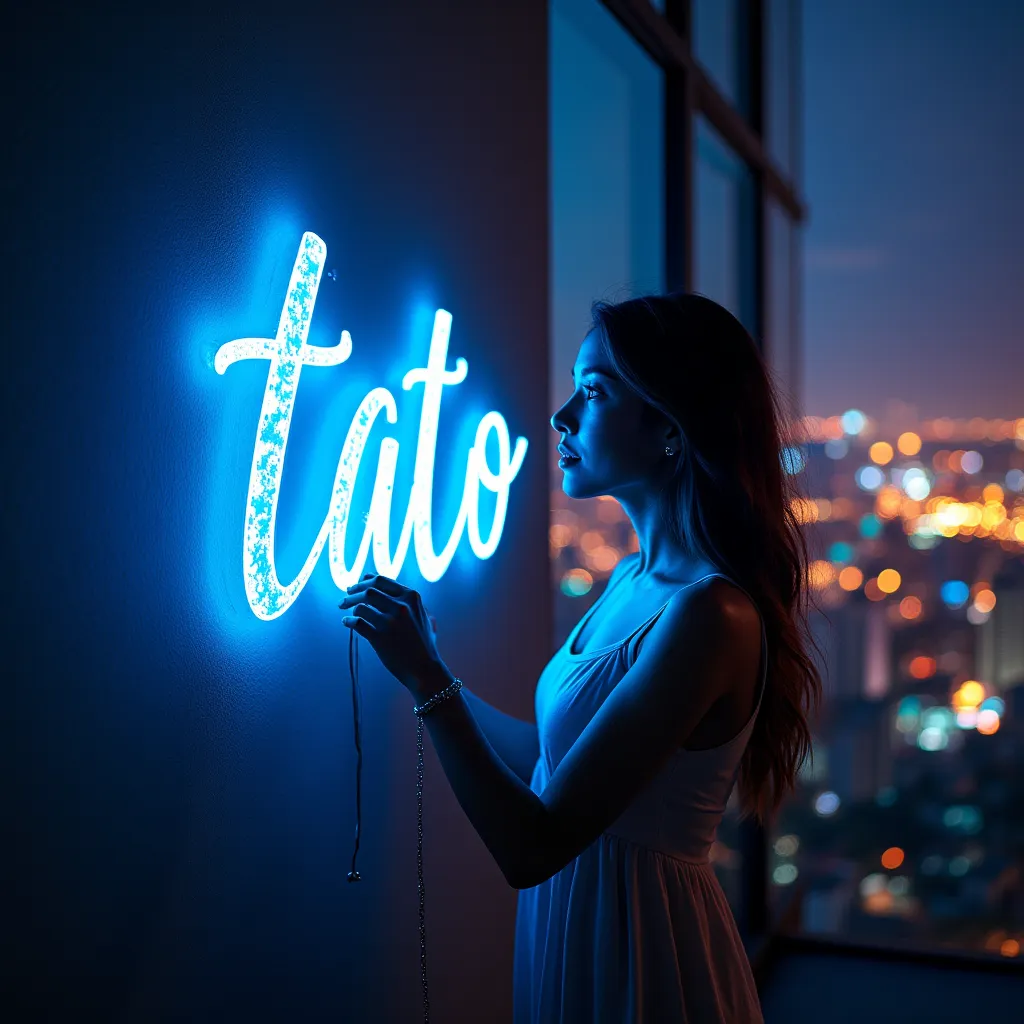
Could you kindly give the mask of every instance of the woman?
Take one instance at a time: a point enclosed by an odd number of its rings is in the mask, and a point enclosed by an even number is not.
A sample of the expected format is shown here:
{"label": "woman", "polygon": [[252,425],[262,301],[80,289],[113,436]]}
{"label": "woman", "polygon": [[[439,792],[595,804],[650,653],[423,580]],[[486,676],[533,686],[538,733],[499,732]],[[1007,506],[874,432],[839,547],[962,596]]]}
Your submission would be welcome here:
{"label": "woman", "polygon": [[743,813],[767,821],[794,783],[811,743],[807,716],[821,701],[821,680],[807,649],[806,547],[789,502],[796,493],[780,462],[783,422],[780,399],[751,336],[727,310],[705,297],[687,293],[594,304],[592,327],[578,351],[569,398],[550,421],[561,438],[563,489],[572,498],[613,495],[631,519],[640,550],[618,564],[603,593],[545,668],[536,690],[537,727],[511,719],[463,690],[436,654],[430,624],[417,594],[389,580],[361,581],[343,604],[370,600],[379,635],[356,617],[348,623],[365,635],[419,703],[449,688],[456,692],[424,717],[455,793],[511,884],[520,890],[515,940],[514,998],[516,1024],[752,1024],[763,1019],[749,963],[709,857],[714,837],[735,784]]}

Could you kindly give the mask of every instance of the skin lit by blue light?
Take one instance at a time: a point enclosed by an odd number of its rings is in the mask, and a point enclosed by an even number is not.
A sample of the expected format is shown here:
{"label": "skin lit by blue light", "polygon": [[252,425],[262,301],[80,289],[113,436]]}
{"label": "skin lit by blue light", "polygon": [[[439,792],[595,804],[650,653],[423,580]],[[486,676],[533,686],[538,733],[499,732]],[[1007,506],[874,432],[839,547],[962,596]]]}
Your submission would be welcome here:
{"label": "skin lit by blue light", "polygon": [[[249,606],[258,618],[269,620],[284,614],[301,592],[327,543],[331,577],[342,591],[361,578],[371,547],[377,573],[397,578],[412,542],[421,575],[431,583],[446,572],[465,529],[475,556],[488,559],[496,550],[505,522],[510,486],[524,460],[528,440],[518,436],[513,447],[504,417],[494,410],[481,417],[466,463],[462,501],[453,531],[441,552],[434,551],[431,515],[438,421],[443,386],[461,384],[468,372],[467,360],[458,358],[455,370],[445,370],[452,318],[445,309],[436,310],[427,365],[407,371],[401,385],[406,392],[420,384],[424,386],[412,487],[402,531],[392,556],[389,529],[399,442],[389,435],[381,439],[373,490],[363,535],[352,567],[344,564],[345,543],[355,482],[373,424],[382,413],[390,425],[399,420],[395,397],[384,387],[373,388],[358,405],[342,447],[327,514],[299,574],[289,584],[280,581],[275,564],[275,532],[280,484],[300,374],[303,365],[338,366],[352,355],[352,339],[346,330],[333,347],[310,346],[307,338],[326,257],[326,245],[314,232],[302,235],[275,338],[240,338],[221,345],[214,362],[219,375],[236,361],[265,358],[270,364],[256,435],[247,496],[243,545],[243,575]],[[496,506],[490,530],[484,538],[479,521],[479,487],[496,495]],[[486,448],[489,434],[494,433],[498,450],[496,467],[487,464]]]}

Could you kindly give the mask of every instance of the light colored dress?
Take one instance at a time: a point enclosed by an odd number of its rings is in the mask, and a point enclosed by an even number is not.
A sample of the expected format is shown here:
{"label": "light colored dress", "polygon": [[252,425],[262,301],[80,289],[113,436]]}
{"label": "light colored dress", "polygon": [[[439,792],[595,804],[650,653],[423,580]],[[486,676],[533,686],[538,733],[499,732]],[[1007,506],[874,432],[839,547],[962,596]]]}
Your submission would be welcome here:
{"label": "light colored dress", "polygon": [[[663,770],[607,831],[551,879],[519,892],[514,951],[514,1023],[528,1024],[760,1024],[763,1020],[752,972],[732,912],[708,857],[761,703],[767,667],[766,635],[762,618],[762,670],[755,710],[744,728],[728,743],[703,751],[678,750]],[[541,753],[530,781],[533,792],[542,793],[557,766],[635,659],[639,644],[668,602],[623,641],[582,654],[571,653],[573,644],[593,609],[584,615],[541,674],[534,697]]]}

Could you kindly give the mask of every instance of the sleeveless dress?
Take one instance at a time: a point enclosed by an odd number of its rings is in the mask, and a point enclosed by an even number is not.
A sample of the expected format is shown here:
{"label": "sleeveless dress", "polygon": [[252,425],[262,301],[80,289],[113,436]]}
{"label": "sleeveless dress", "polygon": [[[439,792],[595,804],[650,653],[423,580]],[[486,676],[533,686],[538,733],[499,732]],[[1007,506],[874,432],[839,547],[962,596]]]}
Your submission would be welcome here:
{"label": "sleeveless dress", "polygon": [[[554,876],[535,887],[519,891],[515,932],[513,993],[515,1024],[763,1024],[754,978],[731,909],[708,857],[761,703],[767,668],[767,642],[762,618],[762,669],[755,709],[745,727],[727,743],[704,751],[677,750],[665,768],[605,833]],[[613,688],[635,660],[640,642],[667,606],[668,602],[623,641],[577,655],[571,647],[594,608],[586,613],[540,675],[534,699],[541,752],[531,778],[532,791],[541,794],[558,765]]]}

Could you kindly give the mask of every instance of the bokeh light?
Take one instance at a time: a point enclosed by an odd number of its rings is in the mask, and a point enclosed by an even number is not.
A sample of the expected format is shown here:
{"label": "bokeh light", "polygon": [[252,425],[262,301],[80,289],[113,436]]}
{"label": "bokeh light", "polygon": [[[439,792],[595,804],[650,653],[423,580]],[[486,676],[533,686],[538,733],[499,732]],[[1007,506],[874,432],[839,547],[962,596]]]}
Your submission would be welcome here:
{"label": "bokeh light", "polygon": [[927,473],[923,468],[915,466],[907,469],[901,476],[900,485],[907,496],[912,499],[921,501],[928,497],[931,489],[931,483]]}
{"label": "bokeh light", "polygon": [[836,793],[832,791],[826,790],[819,794],[815,800],[814,805],[815,812],[820,816],[825,817],[833,815],[838,809],[840,805],[840,799]]}
{"label": "bokeh light", "polygon": [[894,448],[888,443],[883,441],[879,441],[874,443],[870,446],[868,454],[872,461],[879,465],[886,465],[891,461],[894,455]]}
{"label": "bokeh light", "polygon": [[835,572],[834,568],[830,562],[823,560],[814,560],[808,567],[808,581],[811,586],[820,589],[825,587],[832,583],[835,578]]}
{"label": "bokeh light", "polygon": [[839,418],[844,432],[849,435],[859,435],[866,425],[867,421],[866,417],[860,410],[854,409],[850,409]]}
{"label": "bokeh light", "polygon": [[984,735],[991,735],[997,732],[1000,727],[1000,716],[993,710],[987,709],[979,712],[976,727],[977,731]]}
{"label": "bokeh light", "polygon": [[799,838],[795,835],[791,834],[787,834],[777,838],[774,844],[774,849],[777,854],[782,857],[794,857],[799,848]]}
{"label": "bokeh light", "polygon": [[839,460],[845,457],[849,451],[849,442],[843,437],[838,439],[831,439],[826,442],[824,446],[824,451],[827,457],[833,460]]}
{"label": "bokeh light", "polygon": [[889,870],[894,870],[904,863],[905,856],[904,851],[898,847],[890,847],[881,854],[881,862],[884,867]]}
{"label": "bokeh light", "polygon": [[940,596],[944,603],[951,609],[962,608],[969,598],[969,589],[967,584],[960,580],[948,580],[943,583],[940,589]]}
{"label": "bokeh light", "polygon": [[795,864],[788,863],[779,865],[773,870],[773,880],[776,884],[783,885],[788,885],[795,881],[798,876],[798,869]]}
{"label": "bokeh light", "polygon": [[902,455],[909,456],[913,456],[919,453],[922,443],[920,436],[912,431],[901,433],[897,441],[897,448]]}
{"label": "bokeh light", "polygon": [[978,473],[982,469],[984,462],[982,455],[978,451],[971,450],[965,452],[961,458],[961,465],[962,471],[966,474],[973,475]]}
{"label": "bokeh light", "polygon": [[884,525],[881,519],[876,515],[872,513],[868,513],[861,517],[859,524],[859,531],[862,536],[868,539],[874,539],[880,536],[883,531]]}
{"label": "bokeh light", "polygon": [[918,655],[911,659],[908,668],[909,673],[913,678],[920,679],[925,679],[929,678],[935,674],[937,666],[936,659],[925,655]]}
{"label": "bokeh light", "polygon": [[848,563],[852,561],[855,556],[855,552],[853,546],[846,542],[838,541],[830,545],[828,552],[828,557],[830,561],[840,563]]}
{"label": "bokeh light", "polygon": [[877,578],[877,584],[880,590],[886,594],[893,594],[898,590],[901,584],[901,575],[894,569],[888,568],[881,571]]}
{"label": "bokeh light", "polygon": [[855,566],[848,566],[840,571],[838,581],[841,588],[845,591],[851,592],[857,590],[861,585],[863,581],[863,574],[861,570]]}
{"label": "bokeh light", "polygon": [[806,455],[802,449],[792,446],[787,446],[781,450],[780,459],[783,469],[788,475],[795,475],[801,472],[806,466]]}
{"label": "bokeh light", "polygon": [[985,697],[984,687],[977,680],[967,680],[958,688],[953,697],[953,704],[957,707],[978,707]]}
{"label": "bokeh light", "polygon": [[593,576],[583,568],[574,568],[567,571],[563,576],[561,582],[561,591],[569,597],[577,597],[582,596],[589,592],[593,585]]}
{"label": "bokeh light", "polygon": [[874,492],[884,484],[885,480],[885,474],[877,466],[871,465],[861,467],[856,473],[855,478],[857,484],[863,491]]}

